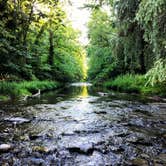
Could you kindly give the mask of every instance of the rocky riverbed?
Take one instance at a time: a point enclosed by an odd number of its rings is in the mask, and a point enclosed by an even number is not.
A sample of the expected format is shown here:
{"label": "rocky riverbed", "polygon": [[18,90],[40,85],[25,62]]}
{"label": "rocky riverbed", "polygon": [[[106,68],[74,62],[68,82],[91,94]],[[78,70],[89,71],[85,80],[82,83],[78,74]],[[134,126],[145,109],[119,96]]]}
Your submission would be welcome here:
{"label": "rocky riverbed", "polygon": [[10,103],[1,105],[0,115],[0,165],[12,165],[19,166],[26,165],[31,166],[36,165],[49,166],[47,165],[60,166],[117,166],[121,165],[150,166],[162,166],[166,165],[166,103],[162,102],[157,102],[150,100],[143,96],[110,92],[106,93],[100,92],[96,90],[92,90],[91,86],[84,84],[78,85],[69,87],[58,94],[53,92],[43,95],[39,99],[35,99],[21,103]]}

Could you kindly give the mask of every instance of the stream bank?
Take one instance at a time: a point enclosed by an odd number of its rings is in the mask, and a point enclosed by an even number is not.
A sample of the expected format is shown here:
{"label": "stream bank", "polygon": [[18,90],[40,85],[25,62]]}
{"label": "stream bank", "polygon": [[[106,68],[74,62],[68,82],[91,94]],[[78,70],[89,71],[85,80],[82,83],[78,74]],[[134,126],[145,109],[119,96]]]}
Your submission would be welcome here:
{"label": "stream bank", "polygon": [[13,100],[24,99],[25,96],[31,96],[37,92],[39,90],[43,92],[44,91],[48,91],[57,89],[61,87],[61,84],[59,82],[51,81],[29,81],[17,82],[13,82],[1,81],[0,84],[0,101],[6,101]]}

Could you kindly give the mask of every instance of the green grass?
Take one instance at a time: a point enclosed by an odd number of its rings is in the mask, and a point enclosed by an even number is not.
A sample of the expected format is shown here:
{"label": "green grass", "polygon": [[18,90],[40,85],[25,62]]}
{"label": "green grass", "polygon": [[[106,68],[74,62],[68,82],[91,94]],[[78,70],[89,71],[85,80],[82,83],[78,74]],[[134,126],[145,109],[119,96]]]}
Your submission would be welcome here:
{"label": "green grass", "polygon": [[4,95],[0,95],[0,101],[5,101],[9,100],[9,97]]}
{"label": "green grass", "polygon": [[120,91],[131,92],[140,92],[141,88],[145,85],[146,81],[143,76],[139,75],[134,75],[128,74],[126,75],[118,76],[116,79],[107,81],[104,85],[108,88],[109,88]]}
{"label": "green grass", "polygon": [[137,75],[125,74],[127,75],[123,75],[119,76],[113,80],[109,80],[104,83],[104,85],[106,88],[116,90],[122,92],[126,92],[131,93],[136,92],[134,93],[150,94],[154,94],[163,96],[166,95],[166,89],[164,85],[160,84],[153,86],[150,85],[146,86],[145,86],[147,81],[144,75]]}
{"label": "green grass", "polygon": [[37,92],[39,88],[42,91],[44,91],[58,88],[59,87],[59,83],[58,82],[50,81],[24,81],[22,82],[0,82],[0,95],[3,96],[8,96],[13,99],[21,97],[21,96],[30,95]]}

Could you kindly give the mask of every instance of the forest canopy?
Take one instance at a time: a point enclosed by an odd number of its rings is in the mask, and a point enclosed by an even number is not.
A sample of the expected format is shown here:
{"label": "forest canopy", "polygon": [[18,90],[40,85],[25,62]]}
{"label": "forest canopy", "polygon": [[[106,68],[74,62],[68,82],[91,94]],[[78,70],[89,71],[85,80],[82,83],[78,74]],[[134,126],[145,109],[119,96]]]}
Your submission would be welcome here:
{"label": "forest canopy", "polygon": [[[88,9],[91,15],[87,25],[89,42],[85,47],[78,41],[80,32],[73,27],[67,16],[68,14],[64,7],[66,3],[72,5],[70,0],[5,0],[0,0],[0,80],[3,81],[42,81],[49,80],[63,83],[86,80],[102,85],[105,84],[109,87],[117,89],[122,86],[125,88],[130,85],[138,91],[143,89],[148,86],[156,87],[162,91],[166,83],[166,0],[91,0],[87,1],[82,8]],[[88,58],[88,68],[87,65],[87,56]],[[135,83],[131,80],[137,80]]]}
{"label": "forest canopy", "polygon": [[83,50],[82,46],[78,43],[78,38],[79,32],[73,29],[71,24],[68,20],[65,12],[63,9],[63,3],[57,0],[49,0],[45,1],[41,0],[0,0],[0,48],[1,52],[0,57],[0,71],[1,77],[6,78],[13,80],[18,80],[22,79],[29,80],[33,80],[37,79],[44,80],[49,79],[63,82],[64,81],[72,81],[81,80],[83,77],[83,63],[82,58],[83,54]]}
{"label": "forest canopy", "polygon": [[166,60],[165,62],[166,56],[166,1],[164,0],[104,0],[93,0],[89,3],[84,6],[92,11],[90,20],[88,24],[89,32],[89,36],[90,42],[87,49],[87,52],[90,59],[90,64],[89,77],[97,82],[105,80],[113,79],[120,75],[130,74],[131,75],[137,74],[142,75],[146,74],[147,84],[153,85],[159,83],[166,84]]}

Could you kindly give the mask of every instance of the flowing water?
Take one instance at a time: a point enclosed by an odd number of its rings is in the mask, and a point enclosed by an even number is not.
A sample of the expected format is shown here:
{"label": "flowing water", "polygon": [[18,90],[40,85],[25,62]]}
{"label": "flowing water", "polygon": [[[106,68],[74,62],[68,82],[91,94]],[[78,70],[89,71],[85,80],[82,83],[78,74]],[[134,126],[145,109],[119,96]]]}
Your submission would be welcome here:
{"label": "flowing water", "polygon": [[104,93],[95,89],[89,84],[81,83],[83,84],[73,84],[59,92],[51,92],[41,95],[40,98],[32,99],[23,102],[13,103],[1,104],[0,116],[0,144],[7,144],[11,147],[6,149],[0,149],[0,165],[11,166],[9,165],[20,166],[31,166],[35,165],[50,166],[98,166],[135,165],[142,166],[146,165],[155,166],[159,166],[166,165],[166,103],[152,101],[143,96],[133,94],[117,93],[112,92]]}

